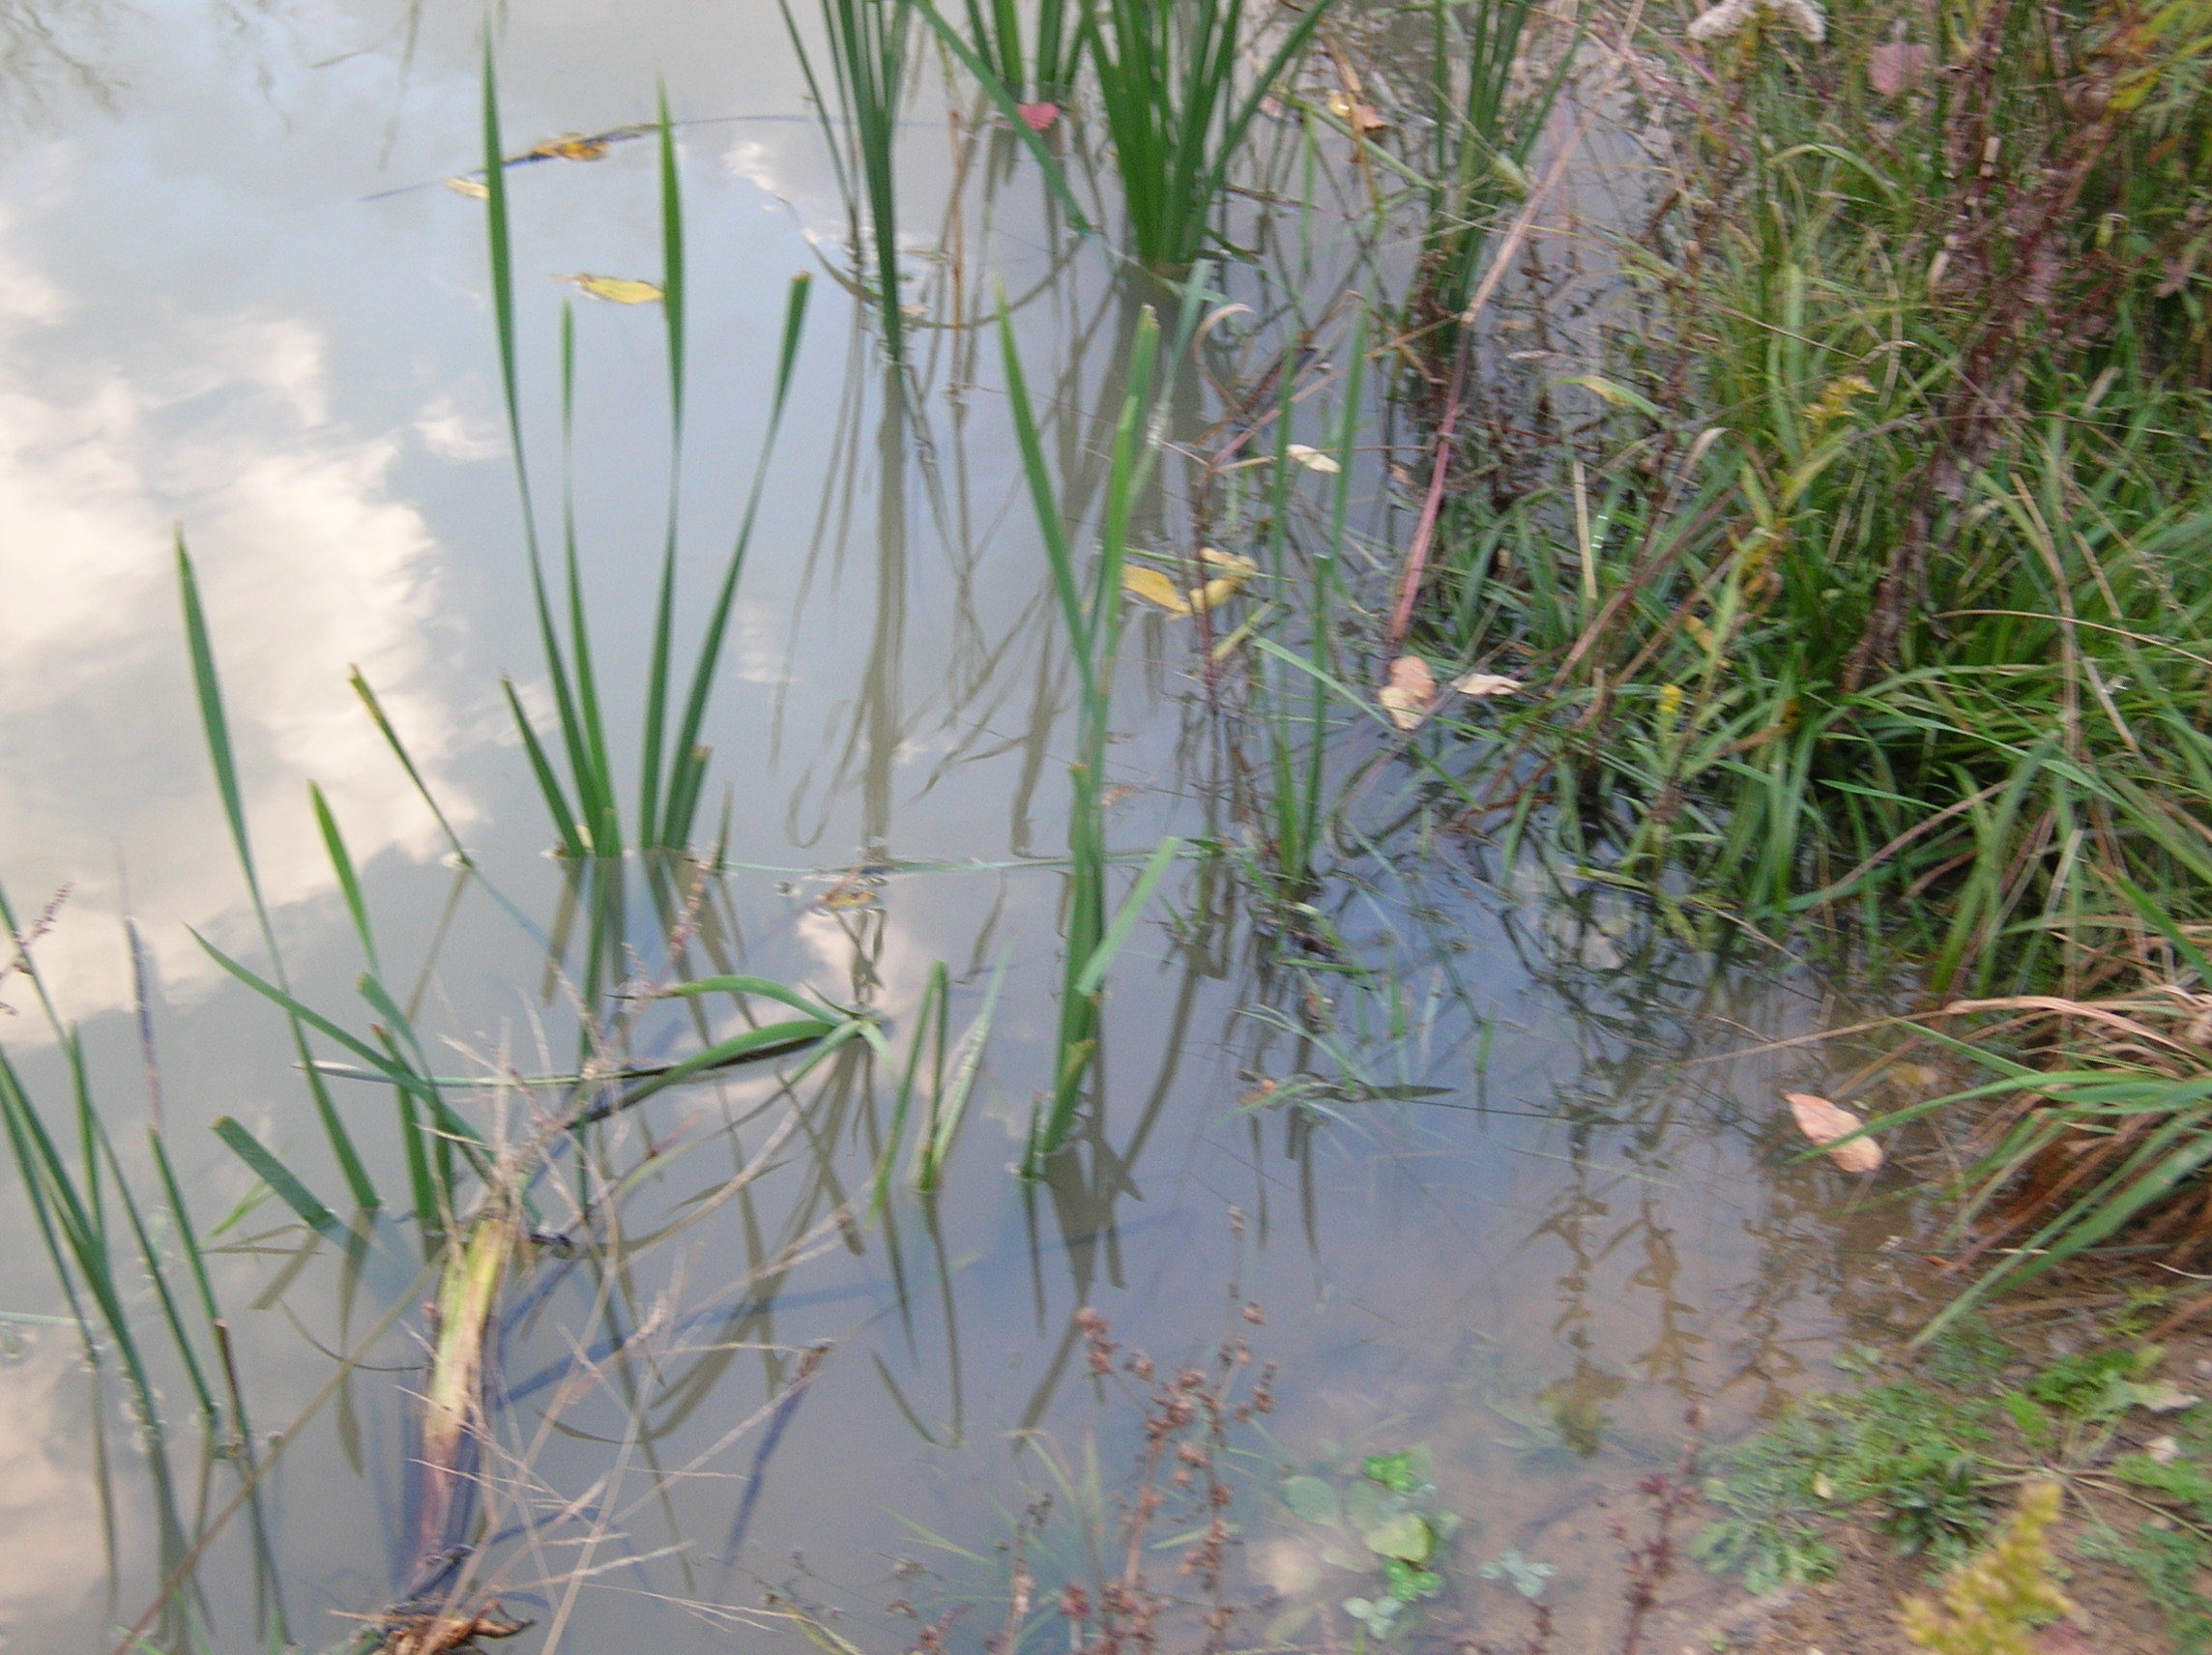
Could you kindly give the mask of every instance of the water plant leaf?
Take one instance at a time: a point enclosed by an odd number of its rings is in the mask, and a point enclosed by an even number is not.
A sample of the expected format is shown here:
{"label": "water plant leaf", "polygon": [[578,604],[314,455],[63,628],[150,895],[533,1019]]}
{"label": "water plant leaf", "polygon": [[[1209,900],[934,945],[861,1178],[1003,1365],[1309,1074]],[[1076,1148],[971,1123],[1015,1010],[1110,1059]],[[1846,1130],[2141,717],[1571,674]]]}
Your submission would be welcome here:
{"label": "water plant leaf", "polygon": [[1611,379],[1592,374],[1568,376],[1556,383],[1559,386],[1573,386],[1591,391],[1611,407],[1631,409],[1656,421],[1664,418],[1657,406],[1640,393]]}
{"label": "water plant leaf", "polygon": [[1413,1447],[1390,1454],[1370,1456],[1362,1461],[1361,1471],[1366,1478],[1399,1495],[1412,1495],[1420,1493],[1427,1480],[1423,1463],[1424,1455]]}
{"label": "water plant leaf", "polygon": [[347,1233],[330,1209],[309,1192],[304,1182],[233,1118],[224,1115],[213,1123],[214,1134],[237,1154],[274,1194],[314,1230],[328,1237],[341,1240]]}
{"label": "water plant leaf", "polygon": [[1320,1524],[1334,1524],[1341,1520],[1341,1506],[1333,1488],[1323,1478],[1311,1475],[1298,1475],[1287,1479],[1282,1486],[1281,1495],[1285,1504],[1302,1521]]}
{"label": "water plant leaf", "polygon": [[1121,580],[1123,590],[1177,616],[1187,616],[1192,612],[1190,603],[1180,589],[1160,570],[1143,566],[1130,566],[1123,569]]}
{"label": "water plant leaf", "polygon": [[1524,688],[1520,681],[1502,675],[1475,672],[1451,681],[1450,687],[1462,695],[1476,699],[1483,699],[1517,694]]}
{"label": "water plant leaf", "polygon": [[1290,458],[1310,470],[1324,474],[1335,474],[1341,471],[1340,463],[1331,455],[1309,445],[1294,443],[1287,445],[1285,450]]}
{"label": "water plant leaf", "polygon": [[723,974],[673,984],[659,992],[668,997],[694,997],[723,993],[759,996],[779,1002],[812,1018],[822,1018],[824,1007],[787,986],[770,979],[744,974]]}
{"label": "water plant leaf", "polygon": [[1424,1563],[1434,1553],[1436,1537],[1426,1519],[1417,1513],[1403,1513],[1362,1536],[1369,1549],[1380,1556],[1398,1559],[1413,1564]]}
{"label": "water plant leaf", "polygon": [[1826,1149],[1831,1159],[1846,1172],[1870,1173],[1879,1168],[1884,1158],[1880,1146],[1870,1138],[1851,1136],[1862,1131],[1865,1124],[1858,1116],[1816,1094],[1792,1092],[1785,1095],[1800,1131],[1814,1144]]}
{"label": "water plant leaf", "polygon": [[626,305],[634,305],[660,302],[665,295],[659,284],[639,279],[616,277],[586,274],[556,276],[555,279],[568,281],[589,295],[609,302]]}
{"label": "water plant leaf", "polygon": [[1432,671],[1421,657],[1404,654],[1391,663],[1386,683],[1379,693],[1378,700],[1399,730],[1413,731],[1426,719],[1436,701],[1437,687]]}
{"label": "water plant leaf", "polygon": [[1543,1596],[1546,1582],[1557,1572],[1552,1565],[1528,1559],[1516,1549],[1510,1549],[1494,1560],[1480,1566],[1476,1572],[1486,1579],[1509,1582],[1524,1598],[1533,1601]]}

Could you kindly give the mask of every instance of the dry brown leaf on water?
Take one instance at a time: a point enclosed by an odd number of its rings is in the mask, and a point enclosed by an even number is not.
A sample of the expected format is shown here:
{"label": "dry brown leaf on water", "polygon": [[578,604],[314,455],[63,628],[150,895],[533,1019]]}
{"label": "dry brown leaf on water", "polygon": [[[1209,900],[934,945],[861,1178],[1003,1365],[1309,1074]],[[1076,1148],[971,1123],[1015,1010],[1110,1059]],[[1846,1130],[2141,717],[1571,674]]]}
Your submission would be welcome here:
{"label": "dry brown leaf on water", "polygon": [[1472,672],[1451,682],[1450,687],[1461,694],[1476,700],[1518,694],[1523,688],[1521,682],[1512,678],[1495,674]]}
{"label": "dry brown leaf on water", "polygon": [[1932,57],[1931,47],[1924,44],[1886,42],[1873,45],[1868,54],[1869,80],[1874,90],[1882,97],[1894,98],[1909,87],[1919,84],[1927,74]]}
{"label": "dry brown leaf on water", "polygon": [[1191,612],[1191,604],[1180,589],[1159,569],[1144,566],[1125,567],[1121,580],[1125,591],[1177,616],[1188,616]]}
{"label": "dry brown leaf on water", "polygon": [[475,199],[487,199],[489,192],[488,186],[479,178],[457,176],[444,179],[445,187],[457,193]]}
{"label": "dry brown leaf on water", "polygon": [[1858,1116],[1816,1094],[1791,1092],[1784,1095],[1801,1131],[1814,1145],[1825,1148],[1833,1162],[1848,1172],[1870,1173],[1879,1168],[1884,1158],[1880,1146],[1871,1138],[1859,1138],[1848,1143],[1837,1142],[1862,1129],[1864,1123]]}
{"label": "dry brown leaf on water", "polygon": [[1326,452],[1307,445],[1295,443],[1287,445],[1286,451],[1291,459],[1312,471],[1324,474],[1338,474],[1341,469],[1339,462]]}
{"label": "dry brown leaf on water", "polygon": [[638,279],[606,276],[585,274],[556,276],[555,279],[568,281],[589,295],[611,303],[633,305],[658,302],[664,297],[660,285]]}
{"label": "dry brown leaf on water", "polygon": [[1391,662],[1387,682],[1379,693],[1378,700],[1401,731],[1412,731],[1420,725],[1433,708],[1437,694],[1435,680],[1426,662],[1418,656],[1403,655]]}

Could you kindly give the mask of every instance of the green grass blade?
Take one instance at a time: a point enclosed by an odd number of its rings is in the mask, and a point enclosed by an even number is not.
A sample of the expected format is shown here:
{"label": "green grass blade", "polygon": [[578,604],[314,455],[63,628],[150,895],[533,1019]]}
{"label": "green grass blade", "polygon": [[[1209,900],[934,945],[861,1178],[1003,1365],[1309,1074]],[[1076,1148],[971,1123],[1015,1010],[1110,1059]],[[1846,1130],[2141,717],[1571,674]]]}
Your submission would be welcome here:
{"label": "green grass blade", "polygon": [[311,1194],[305,1183],[233,1118],[219,1117],[213,1124],[214,1133],[302,1220],[330,1239],[342,1242],[348,1234],[331,1210]]}
{"label": "green grass blade", "polygon": [[361,700],[418,794],[434,818],[458,862],[463,866],[474,865],[460,839],[428,788],[422,774],[390,720],[373,690],[358,667],[349,669],[349,682]]}
{"label": "green grass blade", "polygon": [[1098,991],[1114,960],[1135,927],[1150,898],[1183,849],[1182,841],[1171,835],[1162,839],[1073,984],[1074,992],[1086,996]]}

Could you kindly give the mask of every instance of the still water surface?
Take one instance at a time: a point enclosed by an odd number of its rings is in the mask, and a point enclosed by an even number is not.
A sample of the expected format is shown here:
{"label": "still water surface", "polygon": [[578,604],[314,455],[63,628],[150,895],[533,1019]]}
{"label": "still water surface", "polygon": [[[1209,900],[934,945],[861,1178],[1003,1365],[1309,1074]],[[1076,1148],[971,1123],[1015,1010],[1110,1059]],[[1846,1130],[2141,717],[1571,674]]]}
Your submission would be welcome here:
{"label": "still water surface", "polygon": [[[986,329],[968,327],[1003,277],[1072,494],[1094,480],[1136,306],[1157,296],[1053,228],[1033,179],[917,94],[901,154],[917,344],[903,392],[837,283],[847,219],[775,7],[528,3],[509,11],[498,43],[509,146],[649,119],[657,76],[680,119],[692,268],[684,550],[694,594],[725,551],[759,438],[787,281],[815,272],[814,308],[710,732],[734,871],[710,885],[688,968],[727,961],[910,1021],[933,961],[950,967],[957,1032],[1005,972],[982,1081],[940,1196],[868,1201],[890,1089],[849,1077],[796,1113],[761,1080],[670,1092],[597,1147],[610,1173],[670,1151],[635,1191],[613,1253],[536,1260],[511,1290],[481,1570],[538,1628],[513,1647],[702,1649],[799,1640],[771,1611],[800,1604],[874,1655],[912,1641],[883,1606],[989,1596],[1009,1514],[1094,1444],[1110,1490],[1135,1448],[1137,1415],[1091,1385],[1072,1317],[1087,1305],[1168,1364],[1239,1332],[1280,1371],[1237,1515],[1280,1636],[1349,1647],[1343,1598],[1375,1590],[1267,1493],[1294,1471],[1348,1484],[1359,1456],[1425,1443],[1453,1535],[1446,1595],[1409,1638],[1514,1636],[1523,1610],[1476,1566],[1510,1550],[1545,1565],[1566,1624],[1598,1624],[1619,1600],[1613,1523],[1637,1479],[1676,1465],[1693,1413],[1721,1437],[1820,1380],[1836,1343],[1901,1291],[1877,1251],[1900,1217],[1844,1205],[1827,1169],[1789,1164],[1774,1090],[1817,1073],[1800,1054],[1695,1062],[1826,1018],[1817,987],[1778,969],[1723,976],[1602,900],[1482,861],[1392,763],[1366,783],[1368,851],[1348,850],[1315,908],[1344,943],[1333,960],[1266,919],[1230,851],[1176,875],[1115,971],[1098,1118],[1041,1183],[1012,1177],[1032,1099],[1049,1079],[1072,691]],[[158,1107],[204,1230],[254,1188],[206,1126],[234,1115],[329,1194],[338,1188],[272,1008],[221,976],[189,930],[251,957],[257,933],[209,776],[177,615],[172,532],[183,526],[206,586],[264,885],[301,998],[343,1008],[363,962],[305,796],[321,784],[363,869],[390,980],[406,986],[449,1073],[557,1070],[572,1060],[581,918],[499,697],[502,672],[544,708],[494,354],[480,204],[437,184],[481,159],[475,15],[344,2],[272,9],[149,0],[15,45],[0,187],[0,871],[20,911],[70,891],[38,953],[121,1136]],[[209,1649],[338,1644],[410,1577],[406,1466],[425,1287],[411,1228],[374,1223],[347,1257],[261,1204],[225,1233],[215,1265],[261,1434],[289,1430],[256,1539],[243,1517],[206,1553],[195,1610]],[[67,1330],[26,1320],[0,1381],[0,1625],[22,1647],[104,1648],[164,1572],[160,1521],[113,1387],[95,1394]],[[630,728],[668,492],[664,341],[657,308],[580,302],[575,502],[617,726]],[[1117,700],[1115,842],[1140,854],[1167,831],[1235,849],[1235,720],[1208,696],[1183,622],[1134,624]],[[512,172],[530,442],[557,453],[557,276],[658,274],[653,144]],[[352,666],[376,686],[479,869],[464,873],[347,687]],[[0,1307],[33,1320],[63,1308],[19,1200],[8,1198]],[[50,1109],[67,1089],[17,979],[0,1035]],[[195,1473],[189,1410],[171,1377],[184,1523],[235,1489],[227,1467]],[[126,912],[145,935],[160,1089],[150,1097],[134,1020]],[[663,970],[665,921],[634,876],[618,924],[647,976]],[[1358,263],[1326,213],[1295,250],[1328,295]],[[1246,272],[1224,279],[1280,330],[1326,311]],[[528,1097],[487,1086],[467,1106],[494,1136],[528,1136]],[[382,1089],[334,1082],[366,1141],[389,1138]],[[683,1020],[640,1015],[635,1055],[688,1050]],[[1220,410],[1191,390],[1170,435],[1193,438]],[[1407,526],[1378,498],[1363,532],[1386,544]]]}

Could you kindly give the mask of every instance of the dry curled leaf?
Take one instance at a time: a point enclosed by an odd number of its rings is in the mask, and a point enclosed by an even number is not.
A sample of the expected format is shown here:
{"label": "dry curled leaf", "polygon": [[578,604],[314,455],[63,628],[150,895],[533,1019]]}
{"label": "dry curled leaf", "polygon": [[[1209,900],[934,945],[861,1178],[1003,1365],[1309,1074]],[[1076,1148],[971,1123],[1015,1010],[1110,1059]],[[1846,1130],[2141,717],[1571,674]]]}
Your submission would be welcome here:
{"label": "dry curled leaf", "polygon": [[616,304],[632,305],[659,302],[663,297],[663,289],[658,285],[645,280],[580,274],[555,277],[570,282],[588,295]]}
{"label": "dry curled leaf", "polygon": [[1340,90],[1328,94],[1327,104],[1330,112],[1361,135],[1388,130],[1389,123],[1373,105],[1355,98],[1348,92]]}
{"label": "dry curled leaf", "polygon": [[1473,672],[1452,681],[1451,687],[1461,694],[1470,698],[1481,699],[1517,694],[1524,688],[1520,681],[1506,676],[1477,672]]}
{"label": "dry curled leaf", "polygon": [[1391,662],[1386,682],[1377,698],[1396,726],[1403,731],[1412,731],[1423,722],[1435,703],[1437,690],[1433,674],[1424,660],[1415,655],[1403,655]]}
{"label": "dry curled leaf", "polygon": [[1816,1094],[1791,1092],[1784,1095],[1801,1131],[1813,1144],[1826,1149],[1831,1159],[1846,1172],[1870,1173],[1879,1168],[1884,1158],[1881,1147],[1871,1138],[1857,1138],[1846,1143],[1837,1142],[1860,1131],[1864,1124],[1858,1116]]}
{"label": "dry curled leaf", "polygon": [[1291,459],[1312,471],[1324,474],[1337,474],[1341,469],[1339,462],[1326,452],[1307,445],[1295,443],[1287,445],[1285,451]]}
{"label": "dry curled leaf", "polygon": [[445,187],[459,194],[476,199],[486,199],[489,193],[488,186],[479,178],[458,176],[444,179]]}

